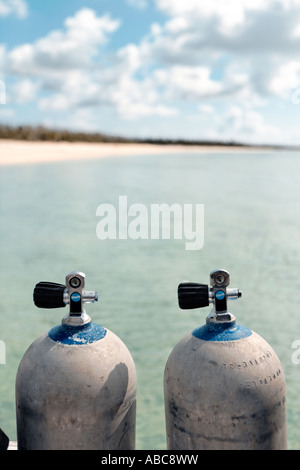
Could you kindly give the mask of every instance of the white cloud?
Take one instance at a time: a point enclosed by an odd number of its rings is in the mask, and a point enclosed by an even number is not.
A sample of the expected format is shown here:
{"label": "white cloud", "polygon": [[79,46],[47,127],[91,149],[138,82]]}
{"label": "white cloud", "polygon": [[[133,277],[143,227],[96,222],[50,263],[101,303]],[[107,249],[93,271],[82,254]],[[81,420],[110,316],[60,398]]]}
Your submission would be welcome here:
{"label": "white cloud", "polygon": [[44,97],[39,100],[38,105],[41,110],[60,111],[64,111],[73,108],[85,106],[89,107],[92,105],[99,105],[100,82],[95,82],[92,76],[87,72],[79,70],[72,70],[65,73],[62,80],[58,81],[57,77],[53,77],[47,84],[50,91],[50,96]]}
{"label": "white cloud", "polygon": [[208,67],[176,66],[172,66],[167,69],[161,69],[154,72],[154,76],[159,86],[163,85],[165,88],[165,96],[171,100],[176,100],[178,99],[191,101],[192,100],[196,100],[202,97],[220,94],[222,90],[222,85],[220,82],[212,80],[210,77],[211,72]]}
{"label": "white cloud", "polygon": [[[126,44],[117,51],[108,53],[103,46],[120,26],[120,21],[108,15],[98,16],[92,9],[84,8],[65,20],[61,29],[50,32],[33,43],[23,44],[9,51],[0,46],[0,59],[7,73],[21,80],[14,96],[21,102],[25,102],[35,97],[40,111],[45,114],[61,116],[65,114],[77,116],[77,123],[83,122],[86,115],[86,125],[91,126],[94,116],[108,110],[123,122],[136,119],[141,123],[144,117],[149,124],[151,116],[163,118],[164,123],[170,119],[170,129],[174,121],[179,122],[181,109],[189,110],[191,121],[205,116],[215,128],[208,135],[224,136],[238,140],[249,138],[263,140],[279,131],[263,117],[263,106],[270,97],[288,98],[290,89],[300,85],[300,0],[155,0],[157,7],[167,16],[164,22],[152,24],[139,43]],[[134,7],[145,8],[149,2],[145,0],[126,0]]]}
{"label": "white cloud", "polygon": [[290,91],[300,85],[300,61],[293,60],[279,66],[277,70],[275,75],[270,79],[269,84],[269,91],[273,94],[281,96],[290,95]]}
{"label": "white cloud", "polygon": [[223,121],[223,126],[226,133],[230,129],[233,134],[242,136],[245,138],[251,138],[252,141],[253,136],[258,139],[267,137],[265,136],[275,135],[278,133],[278,129],[274,126],[270,125],[266,123],[264,118],[261,113],[253,110],[246,109],[240,106],[231,106],[225,114]]}
{"label": "white cloud", "polygon": [[[208,98],[214,94],[217,99],[226,96],[239,96],[244,100],[252,100],[257,104],[265,97],[272,95],[286,99],[289,91],[299,83],[300,36],[295,33],[300,30],[300,0],[229,0],[225,1],[215,0],[156,0],[156,6],[169,16],[164,25],[152,24],[151,35],[140,45],[145,59],[156,61],[169,77],[172,86],[172,69],[173,65],[191,68],[181,82],[185,86],[176,86],[182,97],[182,90],[186,89],[185,97],[199,98],[203,89]],[[207,77],[198,78],[195,72],[197,68],[210,69],[209,83]],[[191,89],[188,94],[187,86]]]}
{"label": "white cloud", "polygon": [[135,80],[132,76],[124,74],[115,81],[114,86],[108,89],[108,95],[111,101],[120,116],[124,119],[136,119],[141,117],[154,116],[173,116],[177,114],[177,108],[162,101],[161,96],[158,92],[151,77],[142,81]]}
{"label": "white cloud", "polygon": [[203,105],[199,106],[201,127],[201,138],[211,140],[233,141],[237,142],[254,143],[261,143],[272,142],[280,143],[283,136],[282,131],[276,126],[269,123],[261,113],[249,107],[238,104],[232,104],[226,109],[222,109],[209,105]]}
{"label": "white cloud", "polygon": [[209,2],[205,0],[155,0],[157,7],[169,15],[173,16],[190,15],[207,18],[214,15],[221,18],[222,21],[226,22],[226,21],[238,24],[245,19],[245,13],[252,11],[260,11],[269,10],[272,8],[281,8],[281,10],[287,10],[300,5],[300,0],[264,0],[264,3],[260,0],[228,0],[221,2],[218,0],[210,0]]}
{"label": "white cloud", "polygon": [[97,55],[100,47],[107,41],[108,34],[113,33],[119,27],[120,23],[118,20],[113,20],[108,14],[98,18],[94,11],[87,8],[84,8],[77,12],[74,17],[70,17],[65,20],[65,29],[53,31],[46,36],[31,44],[25,44],[15,48],[8,54],[8,62],[10,70],[16,73],[34,75],[47,75],[51,70],[61,75],[63,69],[68,69],[81,68],[89,66],[93,57]]}
{"label": "white cloud", "polygon": [[240,31],[240,27],[245,26],[248,15],[252,13],[265,11],[275,4],[282,4],[280,0],[250,0],[228,0],[224,1],[216,0],[212,0],[208,1],[204,0],[156,0],[157,7],[172,17],[183,18],[187,18],[189,23],[196,22],[201,24],[208,23],[221,33],[225,35],[229,35]]}
{"label": "white cloud", "polygon": [[28,13],[28,8],[27,3],[23,0],[0,0],[0,18],[1,16],[5,17],[11,15],[15,15],[20,18],[22,19],[27,17]]}
{"label": "white cloud", "polygon": [[36,96],[38,89],[38,84],[28,79],[24,79],[19,81],[10,87],[8,91],[9,96],[8,97],[8,101],[12,103],[13,102],[20,104],[24,104],[34,100]]}
{"label": "white cloud", "polygon": [[98,17],[94,11],[84,7],[72,17],[67,18],[64,23],[64,29],[52,31],[45,36],[30,44],[24,44],[13,49],[6,54],[6,73],[21,77],[20,88],[15,90],[15,102],[19,97],[19,102],[24,102],[25,94],[29,98],[30,93],[34,92],[28,83],[39,82],[39,89],[46,91],[46,96],[36,99],[40,110],[61,112],[78,107],[97,105],[101,102],[101,96],[107,96],[101,85],[101,80],[98,75],[101,70],[101,59],[100,52],[103,45],[108,41],[108,36],[117,30],[120,24],[119,20],[113,19],[108,15]]}
{"label": "white cloud", "polygon": [[[163,58],[180,61],[185,60],[200,60],[204,53],[215,51],[219,53],[229,53],[243,55],[261,54],[265,52],[278,55],[283,55],[290,51],[299,51],[300,38],[296,38],[294,32],[300,22],[300,2],[296,0],[229,0],[225,1],[215,0],[208,1],[204,0],[156,0],[157,6],[170,16],[152,44]],[[175,42],[175,49],[169,46]]]}
{"label": "white cloud", "polygon": [[135,119],[140,117],[156,115],[161,116],[170,116],[176,114],[176,109],[161,102],[160,95],[155,88],[155,84],[151,77],[140,80],[134,77],[135,71],[140,69],[140,59],[133,45],[120,50],[117,61],[109,69],[79,70],[65,71],[62,79],[59,83],[54,75],[51,80],[52,90],[50,96],[39,99],[39,108],[44,111],[67,111],[68,109],[91,108],[105,109],[109,107],[114,109],[117,114],[124,119]]}

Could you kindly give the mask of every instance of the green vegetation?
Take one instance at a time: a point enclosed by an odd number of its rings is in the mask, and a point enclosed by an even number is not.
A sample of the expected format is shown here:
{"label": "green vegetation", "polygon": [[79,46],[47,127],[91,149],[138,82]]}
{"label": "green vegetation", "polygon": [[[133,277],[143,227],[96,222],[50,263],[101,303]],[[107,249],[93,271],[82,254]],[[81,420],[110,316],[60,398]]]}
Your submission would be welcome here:
{"label": "green vegetation", "polygon": [[128,138],[117,136],[108,135],[101,133],[78,132],[74,131],[54,129],[49,129],[42,126],[20,126],[14,127],[6,125],[0,125],[0,139],[5,139],[29,141],[75,142],[106,143],[142,143],[162,145],[181,145],[194,146],[198,145],[213,146],[227,146],[232,147],[239,146],[250,147],[287,148],[287,146],[255,145],[242,144],[237,142],[193,140],[178,139],[148,138]]}
{"label": "green vegetation", "polygon": [[80,132],[65,130],[51,129],[41,126],[34,127],[32,126],[23,126],[13,127],[5,125],[0,125],[0,139],[6,139],[32,141],[77,142],[111,143],[144,143],[166,145],[170,144],[177,145],[227,145],[231,146],[238,145],[243,145],[230,142],[218,142],[190,140],[179,139],[177,140],[168,139],[136,138],[125,138],[117,136],[106,135],[101,133],[96,133]]}
{"label": "green vegetation", "polygon": [[60,141],[75,142],[125,142],[129,140],[116,137],[109,136],[99,133],[94,133],[74,132],[66,130],[61,130],[49,129],[42,126],[32,127],[34,126],[23,126],[13,127],[4,125],[0,125],[0,139],[7,139],[31,141],[53,141],[58,142]]}

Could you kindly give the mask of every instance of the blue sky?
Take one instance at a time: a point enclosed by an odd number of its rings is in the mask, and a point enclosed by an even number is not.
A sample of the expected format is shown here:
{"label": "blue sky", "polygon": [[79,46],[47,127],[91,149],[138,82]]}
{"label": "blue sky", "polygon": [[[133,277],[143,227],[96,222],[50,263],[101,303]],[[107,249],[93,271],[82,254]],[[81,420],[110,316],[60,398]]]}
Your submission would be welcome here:
{"label": "blue sky", "polygon": [[256,143],[300,144],[299,122],[300,110],[300,0],[139,0],[54,0],[50,1],[26,0],[0,0],[0,80],[6,85],[6,103],[0,105],[0,122],[13,125],[29,124],[88,131],[95,131],[132,137],[175,138],[233,141]]}

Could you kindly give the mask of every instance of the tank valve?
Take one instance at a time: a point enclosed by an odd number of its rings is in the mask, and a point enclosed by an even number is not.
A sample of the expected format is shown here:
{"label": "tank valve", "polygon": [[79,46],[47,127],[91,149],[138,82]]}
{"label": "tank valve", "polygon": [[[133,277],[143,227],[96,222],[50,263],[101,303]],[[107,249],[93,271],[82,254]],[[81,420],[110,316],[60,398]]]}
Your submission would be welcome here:
{"label": "tank valve", "polygon": [[182,309],[190,309],[206,307],[211,303],[213,304],[213,311],[208,315],[208,320],[213,321],[231,321],[235,319],[232,314],[227,311],[227,300],[235,300],[242,296],[242,292],[238,289],[234,288],[228,288],[230,281],[230,275],[228,271],[220,269],[210,272],[210,283],[211,287],[205,284],[195,283],[192,282],[182,283],[178,286],[178,297],[179,307]]}
{"label": "tank valve", "polygon": [[33,294],[33,299],[36,306],[40,308],[50,309],[64,307],[69,304],[70,308],[69,314],[63,318],[63,323],[74,325],[81,325],[92,321],[83,308],[83,303],[92,303],[98,300],[98,293],[93,291],[87,291],[83,290],[85,285],[85,274],[81,272],[75,271],[66,276],[66,283],[65,285],[49,282],[40,282],[35,286]]}

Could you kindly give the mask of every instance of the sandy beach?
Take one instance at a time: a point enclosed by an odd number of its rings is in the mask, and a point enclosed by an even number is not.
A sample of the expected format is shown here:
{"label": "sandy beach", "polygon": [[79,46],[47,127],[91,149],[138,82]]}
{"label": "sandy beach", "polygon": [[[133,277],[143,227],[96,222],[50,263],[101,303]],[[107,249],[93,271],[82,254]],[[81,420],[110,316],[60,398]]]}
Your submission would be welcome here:
{"label": "sandy beach", "polygon": [[10,140],[0,139],[0,165],[12,165],[46,163],[50,162],[69,161],[89,159],[96,159],[117,156],[160,154],[179,153],[183,152],[196,153],[229,152],[248,151],[253,152],[263,150],[258,148],[232,146],[204,146],[165,145],[130,143],[126,144],[122,143],[89,143],[49,142]]}

